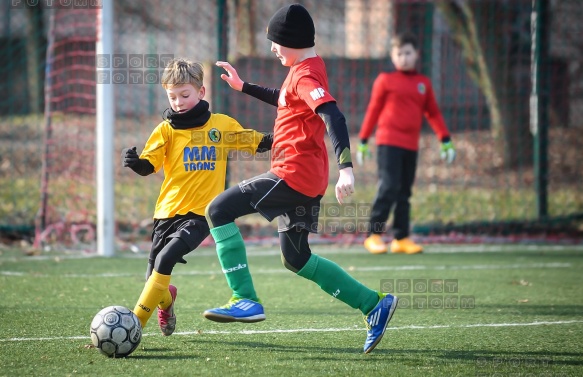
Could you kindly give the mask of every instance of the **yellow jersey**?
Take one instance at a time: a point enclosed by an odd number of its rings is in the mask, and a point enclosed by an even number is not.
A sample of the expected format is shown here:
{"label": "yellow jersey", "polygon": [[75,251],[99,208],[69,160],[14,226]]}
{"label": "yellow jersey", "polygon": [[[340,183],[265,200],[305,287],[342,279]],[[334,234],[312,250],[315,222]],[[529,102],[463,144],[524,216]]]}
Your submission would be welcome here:
{"label": "yellow jersey", "polygon": [[154,168],[154,173],[163,168],[165,177],[161,187],[154,214],[154,219],[161,219],[170,218],[176,215],[183,215],[189,212],[204,216],[206,206],[219,194],[224,191],[225,185],[228,156],[236,150],[254,155],[264,135],[254,130],[243,128],[235,119],[223,114],[211,114],[209,119],[203,126],[187,129],[174,129],[168,121],[163,121],[155,128],[147,141],[139,158],[148,160]]}

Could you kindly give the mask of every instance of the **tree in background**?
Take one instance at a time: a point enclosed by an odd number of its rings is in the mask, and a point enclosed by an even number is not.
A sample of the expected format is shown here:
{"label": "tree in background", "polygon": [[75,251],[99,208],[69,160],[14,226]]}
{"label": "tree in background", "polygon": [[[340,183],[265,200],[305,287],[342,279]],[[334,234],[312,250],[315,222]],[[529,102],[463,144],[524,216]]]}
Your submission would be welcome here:
{"label": "tree in background", "polygon": [[[524,25],[525,17],[530,15],[529,8],[521,6],[531,2],[520,1],[509,4],[498,1],[489,0],[469,2],[464,0],[439,0],[435,3],[444,16],[452,32],[452,37],[460,45],[469,75],[481,90],[486,99],[490,114],[492,136],[503,159],[503,167],[512,168],[531,163],[533,141],[529,128],[529,118],[528,97],[530,88],[529,77],[530,61],[524,59],[530,57],[530,35],[529,24]],[[524,41],[524,30],[526,26],[528,40]]]}
{"label": "tree in background", "polygon": [[244,56],[257,56],[257,46],[255,38],[256,15],[255,7],[256,5],[254,0],[235,0],[236,14],[236,38],[237,52]]}

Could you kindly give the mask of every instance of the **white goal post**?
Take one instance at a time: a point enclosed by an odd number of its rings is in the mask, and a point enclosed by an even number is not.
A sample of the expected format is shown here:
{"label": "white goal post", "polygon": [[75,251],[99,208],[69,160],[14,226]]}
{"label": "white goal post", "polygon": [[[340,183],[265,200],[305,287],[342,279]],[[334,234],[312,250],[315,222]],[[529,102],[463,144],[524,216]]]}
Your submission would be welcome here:
{"label": "white goal post", "polygon": [[[97,199],[97,251],[100,256],[113,256],[115,252],[115,223],[114,200],[113,142],[115,117],[114,94],[114,83],[97,83],[96,88],[96,163],[97,187],[96,191]],[[98,24],[96,50],[97,57],[101,55],[111,55],[113,51],[113,0],[103,0],[98,15]]]}

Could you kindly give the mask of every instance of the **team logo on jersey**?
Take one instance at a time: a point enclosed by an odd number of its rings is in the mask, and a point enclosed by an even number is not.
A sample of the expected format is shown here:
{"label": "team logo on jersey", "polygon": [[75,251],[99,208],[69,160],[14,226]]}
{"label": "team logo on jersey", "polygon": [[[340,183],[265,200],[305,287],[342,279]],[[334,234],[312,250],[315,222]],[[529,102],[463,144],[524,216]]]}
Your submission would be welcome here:
{"label": "team logo on jersey", "polygon": [[283,88],[280,93],[278,100],[279,104],[282,106],[286,106],[285,96],[286,94],[286,88]]}
{"label": "team logo on jersey", "polygon": [[425,94],[426,90],[426,87],[424,83],[418,83],[418,90],[420,94]]}
{"label": "team logo on jersey", "polygon": [[221,139],[221,135],[220,131],[215,128],[211,128],[213,129],[209,130],[208,135],[211,141],[215,143],[218,143]]}

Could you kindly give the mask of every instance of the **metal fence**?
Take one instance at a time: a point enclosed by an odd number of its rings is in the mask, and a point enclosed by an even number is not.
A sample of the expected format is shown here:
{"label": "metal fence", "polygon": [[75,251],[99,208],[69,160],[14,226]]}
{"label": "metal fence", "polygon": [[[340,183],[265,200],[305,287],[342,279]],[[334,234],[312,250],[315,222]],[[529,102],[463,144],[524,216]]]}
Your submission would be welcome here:
{"label": "metal fence", "polygon": [[[568,230],[583,218],[583,166],[581,151],[583,147],[583,82],[581,26],[583,3],[576,0],[445,0],[441,1],[369,0],[304,0],[316,24],[316,51],[326,61],[331,93],[345,115],[354,147],[370,96],[372,84],[379,73],[393,69],[389,56],[391,35],[408,30],[418,35],[421,53],[418,70],[430,77],[441,109],[459,156],[451,167],[439,160],[439,141],[425,124],[420,141],[419,162],[412,201],[413,231],[419,234],[476,230],[520,234],[536,223],[540,230]],[[206,67],[205,84],[212,111],[227,113],[246,127],[267,131],[272,129],[276,109],[231,89],[219,77],[221,71],[213,65],[216,60],[230,60],[244,80],[278,88],[288,72],[273,56],[264,32],[270,16],[287,1],[276,0],[116,1],[114,12],[115,53],[111,56],[95,56],[97,5],[56,1],[9,1],[0,3],[0,86],[4,95],[0,100],[0,228],[5,236],[36,233],[42,244],[92,243],[95,228],[95,87],[106,79],[115,84],[115,162],[124,147],[136,145],[139,151],[169,105],[158,79],[167,58],[181,56],[202,62]],[[163,174],[142,178],[120,165],[115,165],[115,204],[117,232],[120,239],[146,238]],[[237,157],[230,164],[229,185],[267,170],[270,156]],[[351,206],[371,204],[377,186],[376,165],[372,163],[355,169],[358,191]],[[352,214],[328,215],[324,212],[321,221],[340,219],[350,223]],[[333,190],[329,190],[323,204],[334,206]],[[335,183],[338,168],[331,163],[330,185]],[[259,218],[254,228],[272,230]],[[358,234],[357,225],[339,231]]]}

